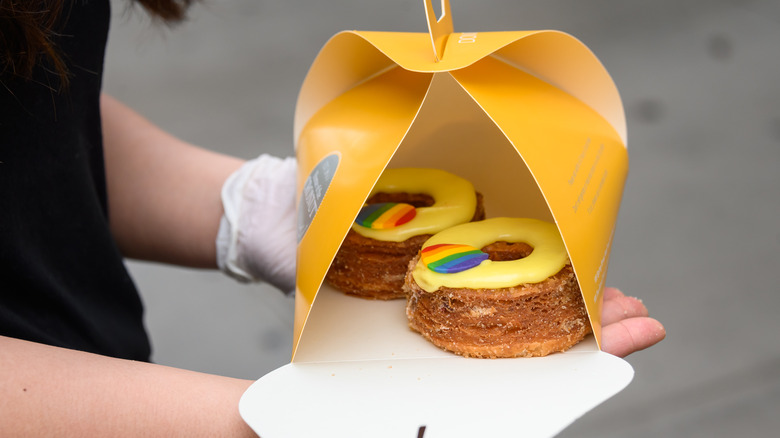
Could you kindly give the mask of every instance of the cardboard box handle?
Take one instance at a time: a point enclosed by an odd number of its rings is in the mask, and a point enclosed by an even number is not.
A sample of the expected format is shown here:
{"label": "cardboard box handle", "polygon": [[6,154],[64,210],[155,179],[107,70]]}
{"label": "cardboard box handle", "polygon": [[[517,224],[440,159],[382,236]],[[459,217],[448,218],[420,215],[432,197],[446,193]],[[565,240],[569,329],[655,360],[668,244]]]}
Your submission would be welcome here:
{"label": "cardboard box handle", "polygon": [[426,11],[426,15],[428,22],[429,33],[431,37],[434,55],[437,62],[442,60],[448,37],[454,30],[450,4],[449,0],[441,0],[441,17],[437,18],[433,7],[432,0],[423,0]]}

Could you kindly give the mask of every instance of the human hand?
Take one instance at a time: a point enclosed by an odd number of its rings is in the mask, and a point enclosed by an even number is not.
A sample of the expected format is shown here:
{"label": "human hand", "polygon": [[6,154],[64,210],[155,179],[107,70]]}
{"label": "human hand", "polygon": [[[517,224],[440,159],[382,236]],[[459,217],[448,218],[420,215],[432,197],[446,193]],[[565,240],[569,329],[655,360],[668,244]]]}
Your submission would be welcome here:
{"label": "human hand", "polygon": [[222,189],[222,198],[224,211],[217,239],[217,262],[222,271],[242,282],[265,281],[275,286],[283,292],[290,293],[294,291],[297,242],[295,194],[297,166],[294,158],[283,159],[264,154],[246,163],[228,178]]}
{"label": "human hand", "polygon": [[621,291],[615,288],[607,287],[604,292],[604,299],[602,313],[602,350],[615,356],[624,357],[632,353],[649,347],[663,340],[666,334],[665,329],[660,322],[648,316],[648,310],[638,298],[625,296]]}

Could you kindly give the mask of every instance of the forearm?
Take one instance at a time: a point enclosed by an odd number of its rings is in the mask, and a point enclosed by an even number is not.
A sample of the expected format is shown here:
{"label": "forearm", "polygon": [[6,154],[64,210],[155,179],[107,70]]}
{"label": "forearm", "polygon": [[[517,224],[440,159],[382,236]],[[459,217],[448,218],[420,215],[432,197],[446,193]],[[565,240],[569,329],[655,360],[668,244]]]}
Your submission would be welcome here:
{"label": "forearm", "polygon": [[101,100],[101,107],[109,207],[109,217],[112,230],[122,252],[129,257],[199,267],[215,267],[215,240],[222,211],[220,190],[227,177],[242,164],[242,160],[196,147],[171,136],[113,98],[104,95]]}
{"label": "forearm", "polygon": [[7,436],[45,436],[76,437],[91,436],[230,437],[255,436],[238,415],[238,400],[251,382],[199,373],[146,363],[122,360],[8,338],[0,336],[0,429]]}

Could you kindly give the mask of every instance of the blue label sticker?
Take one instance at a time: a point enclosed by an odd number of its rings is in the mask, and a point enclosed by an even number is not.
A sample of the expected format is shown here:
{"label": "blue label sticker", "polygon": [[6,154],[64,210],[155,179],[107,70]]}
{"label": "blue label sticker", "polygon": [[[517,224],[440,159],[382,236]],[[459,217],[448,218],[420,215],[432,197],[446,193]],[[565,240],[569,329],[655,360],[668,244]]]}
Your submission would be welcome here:
{"label": "blue label sticker", "polygon": [[334,153],[323,158],[314,168],[305,181],[298,207],[298,219],[297,221],[298,239],[299,244],[304,236],[315,216],[331,182],[336,172],[339,162],[339,155]]}

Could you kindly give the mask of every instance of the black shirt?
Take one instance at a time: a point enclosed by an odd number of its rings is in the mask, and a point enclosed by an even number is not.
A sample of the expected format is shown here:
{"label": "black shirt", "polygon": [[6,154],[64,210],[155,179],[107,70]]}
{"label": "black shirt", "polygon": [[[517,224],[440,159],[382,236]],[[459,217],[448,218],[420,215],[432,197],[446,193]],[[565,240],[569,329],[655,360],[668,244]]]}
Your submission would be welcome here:
{"label": "black shirt", "polygon": [[68,1],[62,17],[68,21],[57,40],[71,73],[70,87],[62,93],[53,90],[59,81],[43,63],[30,81],[0,76],[0,247],[0,335],[134,360],[149,360],[150,346],[143,324],[142,303],[109,230],[99,106],[102,72],[110,18],[109,0]]}

